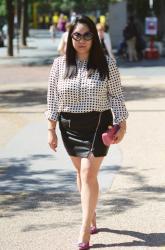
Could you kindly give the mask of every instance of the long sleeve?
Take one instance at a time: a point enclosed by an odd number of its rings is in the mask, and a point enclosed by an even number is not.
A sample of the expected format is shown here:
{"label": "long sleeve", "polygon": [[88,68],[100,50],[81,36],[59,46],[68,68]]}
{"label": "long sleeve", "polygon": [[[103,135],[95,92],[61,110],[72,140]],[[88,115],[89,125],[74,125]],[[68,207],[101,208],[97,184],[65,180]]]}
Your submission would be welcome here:
{"label": "long sleeve", "polygon": [[111,104],[113,113],[115,118],[114,121],[116,123],[122,122],[120,121],[125,120],[128,118],[128,112],[125,105],[125,102],[122,89],[120,75],[119,71],[116,65],[115,60],[111,59],[109,66],[110,75],[110,79],[108,81],[108,91]]}
{"label": "long sleeve", "polygon": [[58,105],[59,101],[58,100],[57,86],[59,74],[58,71],[58,59],[55,59],[51,69],[50,71],[48,84],[47,99],[47,111],[45,113],[47,119],[52,120],[58,120],[58,115],[59,117],[58,110]]}

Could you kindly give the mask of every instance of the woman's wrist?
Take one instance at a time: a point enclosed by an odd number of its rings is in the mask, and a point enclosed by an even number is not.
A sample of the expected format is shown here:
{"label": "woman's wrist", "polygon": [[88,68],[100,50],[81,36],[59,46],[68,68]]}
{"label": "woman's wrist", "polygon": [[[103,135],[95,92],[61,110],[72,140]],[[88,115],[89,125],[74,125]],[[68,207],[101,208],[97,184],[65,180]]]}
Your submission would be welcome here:
{"label": "woman's wrist", "polygon": [[126,128],[124,127],[120,127],[120,130],[124,132],[125,134],[126,132]]}
{"label": "woman's wrist", "polygon": [[48,128],[48,131],[51,132],[55,132],[55,128]]}
{"label": "woman's wrist", "polygon": [[124,131],[126,134],[126,121],[125,120],[119,123],[120,129]]}
{"label": "woman's wrist", "polygon": [[56,127],[56,121],[50,120],[48,120],[48,131],[55,131]]}

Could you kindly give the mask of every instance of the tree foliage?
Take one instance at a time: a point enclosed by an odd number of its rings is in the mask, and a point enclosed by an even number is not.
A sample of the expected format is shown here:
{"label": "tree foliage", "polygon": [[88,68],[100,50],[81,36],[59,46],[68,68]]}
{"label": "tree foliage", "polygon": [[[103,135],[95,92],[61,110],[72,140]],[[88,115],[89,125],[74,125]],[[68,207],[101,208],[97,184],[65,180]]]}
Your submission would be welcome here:
{"label": "tree foliage", "polygon": [[76,11],[78,13],[83,13],[91,11],[100,10],[106,11],[107,10],[109,1],[105,0],[78,0],[80,1],[74,0],[52,0],[51,2],[53,7],[58,10],[65,11]]}
{"label": "tree foliage", "polygon": [[6,14],[6,7],[5,0],[0,0],[0,16],[5,16]]}

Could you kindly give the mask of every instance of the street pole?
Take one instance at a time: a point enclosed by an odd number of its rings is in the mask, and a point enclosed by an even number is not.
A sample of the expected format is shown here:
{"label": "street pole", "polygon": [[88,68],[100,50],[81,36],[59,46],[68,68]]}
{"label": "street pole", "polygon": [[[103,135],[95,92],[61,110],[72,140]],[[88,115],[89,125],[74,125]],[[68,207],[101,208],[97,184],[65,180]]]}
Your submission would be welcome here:
{"label": "street pole", "polygon": [[[152,35],[150,35],[150,48],[152,52],[154,48],[154,36]],[[154,16],[153,9],[153,0],[149,0],[150,9],[151,13],[151,16]]]}
{"label": "street pole", "polygon": [[16,2],[16,34],[17,48],[17,54],[21,53],[20,52],[19,41],[19,17],[18,19],[19,12],[18,8],[19,8],[18,0]]}
{"label": "street pole", "polygon": [[150,14],[152,16],[154,16],[153,3],[155,2],[153,0],[149,0]]}
{"label": "street pole", "polygon": [[156,59],[160,58],[160,54],[158,50],[154,45],[154,39],[157,34],[157,18],[154,13],[153,6],[153,0],[149,0],[150,14],[150,16],[148,17],[146,17],[146,34],[149,35],[150,39],[149,47],[145,49],[144,57],[147,59]]}

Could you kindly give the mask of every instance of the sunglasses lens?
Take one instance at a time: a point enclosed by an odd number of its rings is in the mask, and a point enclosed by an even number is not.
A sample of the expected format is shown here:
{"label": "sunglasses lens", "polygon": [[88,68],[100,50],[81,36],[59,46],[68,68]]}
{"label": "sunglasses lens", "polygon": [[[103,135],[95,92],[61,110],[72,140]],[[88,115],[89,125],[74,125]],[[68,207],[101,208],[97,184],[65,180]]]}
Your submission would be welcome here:
{"label": "sunglasses lens", "polygon": [[81,38],[81,34],[80,34],[76,32],[72,34],[72,38],[77,41],[79,41]]}
{"label": "sunglasses lens", "polygon": [[87,32],[83,34],[81,34],[77,32],[76,32],[72,34],[72,38],[77,41],[80,41],[82,38],[87,41],[92,40],[93,36],[94,35],[90,32]]}
{"label": "sunglasses lens", "polygon": [[93,38],[93,34],[90,32],[88,32],[84,34],[84,40],[88,40],[87,41],[92,39]]}

